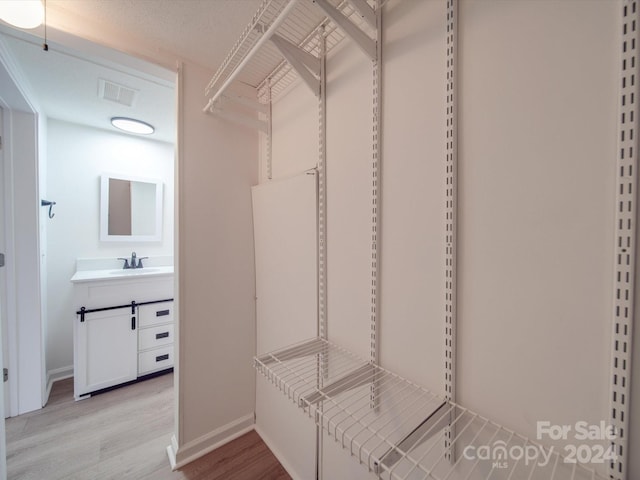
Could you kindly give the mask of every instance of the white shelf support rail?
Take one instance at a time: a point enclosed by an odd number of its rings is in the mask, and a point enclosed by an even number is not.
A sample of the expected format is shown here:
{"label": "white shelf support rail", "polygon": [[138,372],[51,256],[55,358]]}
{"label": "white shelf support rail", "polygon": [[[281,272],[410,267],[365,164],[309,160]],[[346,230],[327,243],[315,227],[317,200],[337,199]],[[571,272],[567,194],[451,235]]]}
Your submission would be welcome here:
{"label": "white shelf support rail", "polygon": [[[558,453],[564,450],[546,447],[425,389],[393,373],[367,361],[323,339],[315,338],[292,346],[254,358],[255,368],[316,423],[318,427],[370,471],[381,479],[468,480],[605,480],[605,476],[580,463],[569,463]],[[447,429],[455,433],[448,444],[444,441]],[[324,386],[320,386],[318,374],[322,364]],[[453,448],[460,452],[452,462],[450,453]],[[496,449],[511,455],[496,458]],[[376,393],[375,406],[371,401],[372,388]]]}
{"label": "white shelf support rail", "polygon": [[272,131],[273,125],[272,96],[271,81],[270,77],[267,81],[267,103],[268,111],[266,115],[267,127],[268,125],[267,131],[266,146],[267,150],[266,154],[267,170],[267,175],[268,181],[272,179],[273,167],[272,156],[273,152]]}
{"label": "white shelf support rail", "polygon": [[[381,1],[376,1],[376,40],[375,44],[376,50],[372,73],[372,148],[371,171],[371,199],[372,205],[371,228],[371,300],[370,323],[370,358],[372,363],[378,363],[379,340],[378,335],[380,320],[380,269],[381,261],[380,254],[381,250],[380,245],[381,233],[382,177],[381,173],[382,165],[382,70],[381,62],[382,56],[382,10]],[[372,402],[375,402],[375,392],[372,390]]]}
{"label": "white shelf support rail", "polygon": [[318,241],[318,336],[323,339],[328,339],[327,316],[327,256],[326,233],[327,226],[326,209],[327,205],[326,188],[326,176],[327,172],[326,163],[326,55],[327,51],[326,44],[325,30],[321,27],[318,31],[320,54],[320,73],[319,77],[320,87],[320,93],[318,97],[318,174],[317,178],[318,184]]}
{"label": "white shelf support rail", "polygon": [[[445,210],[445,341],[444,349],[445,393],[446,400],[456,401],[455,389],[456,375],[456,277],[457,264],[456,259],[457,221],[457,137],[456,80],[457,18],[458,0],[447,0],[446,26],[446,148],[445,167],[446,171]],[[445,447],[455,436],[455,431],[447,428],[445,438]],[[450,459],[455,462],[456,452],[452,449]]]}
{"label": "white shelf support rail", "polygon": [[638,120],[639,68],[639,0],[623,0],[622,8],[621,68],[618,125],[618,150],[616,164],[616,181],[614,275],[614,293],[610,398],[611,424],[615,429],[616,437],[611,443],[617,459],[610,462],[609,471],[612,480],[626,480],[629,460],[629,411],[631,384],[631,357],[633,336],[636,251],[637,181]]}
{"label": "white shelf support rail", "polygon": [[283,38],[277,34],[272,34],[270,40],[279,51],[285,59],[309,88],[316,97],[320,95],[320,59],[305,51]]}
{"label": "white shelf support rail", "polygon": [[[326,0],[314,0],[314,2],[324,13],[332,21],[341,28],[344,33],[353,40],[358,47],[374,62],[377,57],[376,42],[373,40],[363,31],[347,18],[336,8]],[[367,15],[363,16],[367,21]],[[353,5],[353,1],[349,2]],[[360,2],[355,3],[360,4]]]}

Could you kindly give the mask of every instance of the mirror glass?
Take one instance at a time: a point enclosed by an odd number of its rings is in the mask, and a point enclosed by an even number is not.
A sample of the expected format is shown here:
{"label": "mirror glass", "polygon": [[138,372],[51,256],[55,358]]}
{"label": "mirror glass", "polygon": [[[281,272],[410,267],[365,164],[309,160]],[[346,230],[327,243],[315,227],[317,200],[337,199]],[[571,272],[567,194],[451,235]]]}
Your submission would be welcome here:
{"label": "mirror glass", "polygon": [[152,179],[113,174],[104,174],[101,178],[101,202],[100,235],[102,241],[160,241],[162,228],[162,181]]}

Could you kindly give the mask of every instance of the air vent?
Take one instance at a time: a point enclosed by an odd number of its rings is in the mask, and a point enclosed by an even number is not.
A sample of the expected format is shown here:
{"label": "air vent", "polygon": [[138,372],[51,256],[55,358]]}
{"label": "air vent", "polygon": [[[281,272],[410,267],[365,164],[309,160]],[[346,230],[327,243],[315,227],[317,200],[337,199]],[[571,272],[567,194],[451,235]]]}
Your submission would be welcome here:
{"label": "air vent", "polygon": [[98,94],[99,98],[117,103],[123,105],[131,107],[134,103],[137,95],[137,90],[126,87],[104,79],[99,79],[99,90]]}

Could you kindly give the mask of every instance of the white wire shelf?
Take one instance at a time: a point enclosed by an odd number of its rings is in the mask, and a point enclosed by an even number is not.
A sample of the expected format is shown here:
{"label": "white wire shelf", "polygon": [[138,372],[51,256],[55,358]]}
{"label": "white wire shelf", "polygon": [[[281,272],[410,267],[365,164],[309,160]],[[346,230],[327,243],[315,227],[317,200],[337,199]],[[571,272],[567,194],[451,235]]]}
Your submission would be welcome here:
{"label": "white wire shelf", "polygon": [[[234,79],[257,89],[257,98],[265,102],[267,97],[267,88],[271,89],[271,100],[277,99],[298,76],[294,69],[286,62],[280,52],[268,39],[275,34],[308,53],[319,56],[319,36],[325,37],[327,53],[339,44],[345,36],[328,17],[310,0],[264,0],[212,78],[205,90],[205,95],[209,100],[205,111],[211,108]],[[362,17],[347,0],[329,0],[329,4],[334,7],[352,23],[366,32],[371,32]]]}
{"label": "white wire shelf", "polygon": [[314,420],[316,424],[370,471],[383,479],[488,480],[603,480],[607,478],[580,463],[567,463],[559,453],[445,399],[393,373],[359,358],[351,353],[323,339],[315,338],[292,346],[256,357],[254,361],[255,368]]}

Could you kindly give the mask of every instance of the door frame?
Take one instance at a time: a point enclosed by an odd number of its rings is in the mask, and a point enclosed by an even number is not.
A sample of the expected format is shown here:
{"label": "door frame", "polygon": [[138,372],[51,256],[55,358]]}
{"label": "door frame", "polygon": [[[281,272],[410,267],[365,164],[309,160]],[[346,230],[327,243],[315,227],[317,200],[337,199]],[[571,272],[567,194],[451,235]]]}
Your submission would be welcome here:
{"label": "door frame", "polygon": [[4,42],[0,40],[0,105],[3,109],[2,144],[4,163],[3,173],[4,191],[3,206],[4,210],[5,258],[4,270],[6,309],[8,329],[4,334],[9,352],[9,409],[10,416],[16,416],[42,407],[46,384],[43,343],[42,293],[40,288],[32,289],[33,284],[40,287],[39,188],[38,168],[41,125],[44,121],[24,87],[26,83]]}

